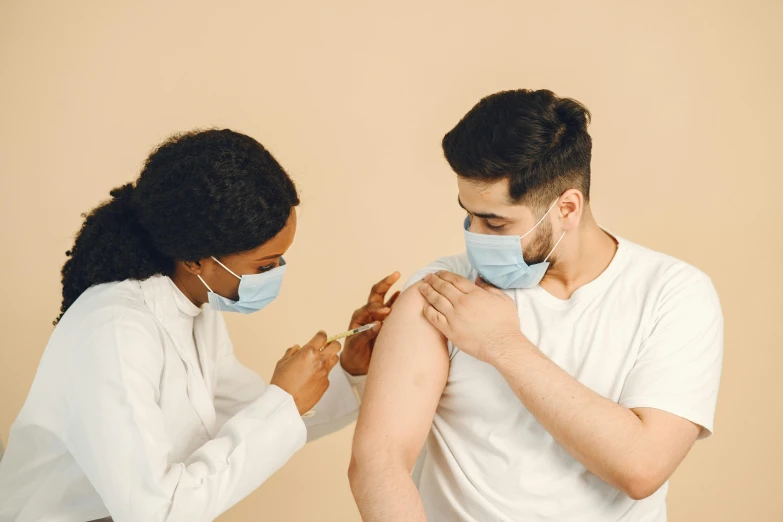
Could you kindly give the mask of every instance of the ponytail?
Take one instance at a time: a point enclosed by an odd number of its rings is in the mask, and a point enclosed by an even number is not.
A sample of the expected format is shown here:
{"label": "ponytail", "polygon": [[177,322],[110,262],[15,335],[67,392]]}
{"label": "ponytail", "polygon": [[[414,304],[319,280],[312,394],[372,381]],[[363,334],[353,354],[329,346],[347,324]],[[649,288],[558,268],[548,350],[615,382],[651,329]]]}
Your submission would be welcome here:
{"label": "ponytail", "polygon": [[76,237],[74,245],[66,254],[69,258],[62,268],[63,297],[60,316],[54,321],[55,326],[67,310],[81,294],[94,285],[131,279],[144,280],[156,274],[168,274],[173,268],[173,262],[161,254],[153,247],[147,234],[139,222],[134,207],[134,188],[132,182],[110,191],[112,199],[96,208],[89,213]]}

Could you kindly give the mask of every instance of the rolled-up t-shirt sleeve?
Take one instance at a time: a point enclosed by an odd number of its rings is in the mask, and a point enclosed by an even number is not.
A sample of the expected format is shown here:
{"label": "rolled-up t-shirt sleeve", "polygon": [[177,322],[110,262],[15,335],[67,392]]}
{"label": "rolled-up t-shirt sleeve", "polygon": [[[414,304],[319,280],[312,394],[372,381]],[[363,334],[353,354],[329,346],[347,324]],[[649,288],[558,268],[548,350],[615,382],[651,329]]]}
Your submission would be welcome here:
{"label": "rolled-up t-shirt sleeve", "polygon": [[717,293],[710,279],[702,273],[694,270],[671,278],[662,290],[656,304],[652,326],[640,348],[637,359],[624,384],[619,403],[628,408],[655,408],[680,416],[702,427],[701,439],[712,434],[722,365],[723,347],[723,317]]}
{"label": "rolled-up t-shirt sleeve", "polygon": [[441,271],[441,270],[451,272],[474,281],[477,274],[470,264],[466,254],[450,256],[440,258],[414,273],[403,286],[403,292],[420,281],[427,275]]}

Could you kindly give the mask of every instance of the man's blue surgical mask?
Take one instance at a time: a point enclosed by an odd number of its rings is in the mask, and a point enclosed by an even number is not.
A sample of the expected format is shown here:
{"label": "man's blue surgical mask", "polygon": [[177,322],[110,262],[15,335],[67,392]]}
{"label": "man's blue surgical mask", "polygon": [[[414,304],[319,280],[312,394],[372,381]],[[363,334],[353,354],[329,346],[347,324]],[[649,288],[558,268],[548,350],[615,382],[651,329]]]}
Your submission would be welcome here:
{"label": "man's blue surgical mask", "polygon": [[208,290],[208,302],[213,309],[219,311],[236,312],[247,314],[261,310],[270,303],[279,295],[286,266],[285,262],[281,256],[279,266],[266,272],[239,276],[232,271],[217,259],[212,257],[218,264],[240,280],[238,291],[239,300],[237,301],[216,294],[199,275],[198,277]]}
{"label": "man's blue surgical mask", "polygon": [[559,199],[559,197],[549,208],[542,218],[527,232],[521,236],[478,234],[469,231],[470,221],[469,216],[465,219],[464,230],[468,259],[473,267],[485,281],[501,289],[523,288],[532,288],[538,285],[544,276],[550,264],[548,259],[565,235],[565,230],[543,262],[528,265],[524,259],[520,240],[533,232],[542,223]]}

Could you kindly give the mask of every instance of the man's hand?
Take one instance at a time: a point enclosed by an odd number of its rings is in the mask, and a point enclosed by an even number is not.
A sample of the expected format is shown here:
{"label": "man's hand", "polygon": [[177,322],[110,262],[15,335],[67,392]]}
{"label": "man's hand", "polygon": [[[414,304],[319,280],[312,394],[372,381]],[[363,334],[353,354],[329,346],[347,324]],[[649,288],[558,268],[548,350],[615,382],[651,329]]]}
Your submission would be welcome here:
{"label": "man's hand", "polygon": [[[480,280],[477,285],[459,276],[445,271],[427,277],[420,290],[428,302],[423,314],[435,327],[461,350],[493,365],[504,378],[526,408],[565,450],[599,478],[637,500],[651,495],[663,485],[686,455],[701,431],[698,425],[680,416],[650,407],[629,409],[597,393],[574,378],[538,350],[521,332],[516,308],[513,301],[501,291]],[[684,342],[691,342],[696,336],[685,335]]]}
{"label": "man's hand", "polygon": [[462,351],[478,359],[492,364],[507,346],[519,345],[519,341],[524,338],[521,332],[518,314],[513,300],[500,290],[479,279],[477,284],[451,272],[440,271],[424,277],[424,283],[419,288],[428,303],[423,312],[425,317],[447,338]]}
{"label": "man's hand", "polygon": [[344,348],[340,360],[343,369],[352,375],[365,375],[368,371],[371,357],[376,338],[384,321],[391,312],[391,307],[399,295],[398,291],[387,301],[385,301],[386,295],[391,287],[399,280],[400,275],[397,271],[373,285],[366,304],[354,312],[351,318],[348,329],[356,328],[377,321],[375,327],[370,330],[354,335],[346,339]]}

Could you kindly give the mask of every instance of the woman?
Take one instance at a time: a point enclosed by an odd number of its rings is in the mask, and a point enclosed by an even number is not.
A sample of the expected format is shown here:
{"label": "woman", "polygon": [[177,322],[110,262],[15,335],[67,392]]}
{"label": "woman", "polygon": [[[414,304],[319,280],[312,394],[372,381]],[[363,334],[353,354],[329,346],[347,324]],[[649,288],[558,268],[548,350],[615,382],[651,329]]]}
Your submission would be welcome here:
{"label": "woman", "polygon": [[267,150],[253,138],[227,130],[211,130],[172,137],[151,154],[136,182],[111,191],[113,199],[89,213],[63,268],[62,312],[41,361],[27,400],[12,429],[6,454],[0,466],[0,520],[31,521],[65,520],[84,521],[110,516],[116,521],[210,521],[257,488],[309,440],[352,422],[358,404],[351,387],[361,389],[360,376],[367,373],[373,340],[396,295],[384,304],[385,294],[400,274],[393,274],[374,286],[368,303],[353,314],[350,328],[378,321],[373,330],[349,338],[338,362],[339,342],[328,343],[322,331],[304,345],[289,348],[277,365],[269,385],[237,361],[220,311],[248,313],[260,310],[277,297],[286,267],[283,257],[295,237],[298,196],[293,182]]}

